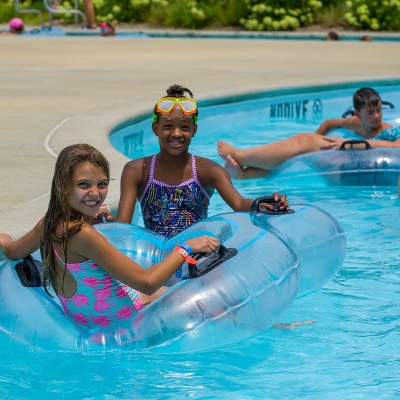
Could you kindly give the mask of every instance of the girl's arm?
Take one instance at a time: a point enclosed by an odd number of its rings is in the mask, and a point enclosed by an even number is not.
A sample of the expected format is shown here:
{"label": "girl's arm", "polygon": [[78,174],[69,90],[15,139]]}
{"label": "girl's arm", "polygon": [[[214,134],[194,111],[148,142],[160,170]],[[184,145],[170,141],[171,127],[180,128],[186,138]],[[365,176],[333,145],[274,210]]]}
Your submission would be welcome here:
{"label": "girl's arm", "polygon": [[[147,269],[145,269],[112,246],[105,237],[89,225],[85,225],[69,242],[69,257],[74,258],[78,256],[84,257],[93,261],[111,275],[123,283],[145,294],[150,295],[154,293],[170,279],[179,268],[184,260],[182,255],[175,251],[173,251],[163,260]],[[192,249],[194,253],[204,252],[208,255],[218,250],[219,246],[218,240],[209,236],[204,236],[194,239],[185,241]]]}
{"label": "girl's arm", "polygon": [[363,130],[362,126],[361,119],[356,116],[354,116],[347,118],[329,119],[323,122],[319,127],[316,132],[316,133],[320,135],[324,135],[330,130],[337,128],[343,128],[352,130],[358,134],[362,134]]}
{"label": "girl's arm", "polygon": [[121,177],[121,195],[118,208],[117,221],[127,223],[131,223],[134,212],[137,194],[140,187],[141,182],[142,178],[142,173],[143,159],[139,159],[128,162],[124,167]]}
{"label": "girl's arm", "polygon": [[[254,199],[246,199],[236,190],[228,173],[222,166],[208,159],[203,158],[199,163],[200,168],[197,168],[200,181],[205,182],[210,186],[215,188],[227,204],[235,211],[249,212]],[[274,193],[275,200],[279,203],[281,209],[288,209],[288,204],[287,199],[285,195],[279,195],[279,193]],[[263,203],[264,207],[271,210],[275,210],[272,205]]]}
{"label": "girl's arm", "polygon": [[8,259],[13,260],[18,260],[24,258],[38,249],[40,245],[40,234],[43,218],[35,225],[33,229],[19,239],[14,241],[9,235],[4,233],[0,233],[0,249]]}

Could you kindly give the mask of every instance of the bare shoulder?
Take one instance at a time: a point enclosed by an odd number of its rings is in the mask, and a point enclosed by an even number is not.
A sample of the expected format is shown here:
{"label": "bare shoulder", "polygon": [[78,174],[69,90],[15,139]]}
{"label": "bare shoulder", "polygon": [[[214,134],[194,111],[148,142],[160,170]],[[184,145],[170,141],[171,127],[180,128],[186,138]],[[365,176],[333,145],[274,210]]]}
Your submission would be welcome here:
{"label": "bare shoulder", "polygon": [[342,127],[349,127],[349,128],[353,127],[362,126],[362,123],[360,118],[356,116],[352,116],[347,118],[342,118]]}
{"label": "bare shoulder", "polygon": [[78,253],[83,256],[87,256],[86,251],[87,251],[93,248],[98,248],[99,245],[103,246],[105,242],[108,243],[107,239],[91,225],[85,222],[80,229],[70,240],[70,247]]}
{"label": "bare shoulder", "polygon": [[217,175],[225,173],[225,169],[219,164],[207,158],[196,156],[195,155],[196,161],[196,165],[197,173],[201,181],[201,178],[207,179],[210,177],[214,177],[217,173]]}
{"label": "bare shoulder", "polygon": [[210,169],[216,169],[223,168],[221,165],[216,162],[215,162],[208,158],[197,156],[195,156],[196,161],[196,165],[197,169],[201,168]]}
{"label": "bare shoulder", "polygon": [[125,181],[126,182],[138,184],[142,181],[143,174],[147,174],[150,169],[151,161],[151,156],[147,157],[135,159],[128,162],[124,166],[121,178],[123,185]]}
{"label": "bare shoulder", "polygon": [[[142,168],[145,158],[139,158],[130,161],[125,164],[124,168],[124,172],[129,172],[131,173],[142,169]],[[148,158],[147,156],[146,158]]]}

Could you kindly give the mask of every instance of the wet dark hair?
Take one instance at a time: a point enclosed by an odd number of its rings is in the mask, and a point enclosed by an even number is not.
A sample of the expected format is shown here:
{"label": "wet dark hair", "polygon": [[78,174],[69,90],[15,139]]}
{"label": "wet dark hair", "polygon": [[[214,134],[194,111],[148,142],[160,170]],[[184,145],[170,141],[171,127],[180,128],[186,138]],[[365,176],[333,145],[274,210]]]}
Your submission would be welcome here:
{"label": "wet dark hair", "polygon": [[13,30],[19,34],[23,32],[24,30],[24,25],[21,25],[21,26],[17,28],[13,28]]}
{"label": "wet dark hair", "polygon": [[353,104],[356,111],[360,112],[363,107],[368,106],[378,106],[381,102],[381,97],[374,89],[366,87],[358,90],[354,93],[353,98]]}
{"label": "wet dark hair", "polygon": [[168,88],[166,92],[168,97],[185,97],[185,92],[186,92],[191,96],[189,97],[193,98],[193,94],[191,90],[178,84],[174,84]]}
{"label": "wet dark hair", "polygon": [[[59,290],[63,293],[63,287],[66,269],[68,240],[72,237],[80,230],[84,223],[82,214],[77,214],[70,206],[70,194],[73,181],[73,175],[78,166],[83,163],[87,162],[102,169],[109,180],[109,163],[103,154],[89,144],[76,144],[67,147],[62,150],[57,158],[51,190],[49,205],[42,224],[40,239],[40,249],[44,268],[43,273],[44,287],[47,293],[50,285],[58,294]],[[54,252],[53,243],[62,243],[64,252],[64,263],[65,267],[62,281],[61,288],[57,288],[57,280],[58,276],[54,262]],[[61,236],[56,236],[56,230],[60,223],[62,223],[62,231]]]}
{"label": "wet dark hair", "polygon": [[340,38],[339,39],[339,34],[335,31],[332,30],[327,33],[326,41],[327,40],[339,40]]}
{"label": "wet dark hair", "polygon": [[[177,98],[182,97],[188,97],[186,96],[185,96],[185,92],[189,94],[191,99],[192,97],[193,99],[193,94],[191,90],[178,84],[175,84],[171,86],[166,90],[167,95],[163,97],[173,97]],[[159,113],[157,111],[157,103],[154,108],[154,112],[153,112],[158,118]],[[198,109],[194,115],[193,113],[193,118],[195,124],[196,118],[197,116],[198,118]]]}

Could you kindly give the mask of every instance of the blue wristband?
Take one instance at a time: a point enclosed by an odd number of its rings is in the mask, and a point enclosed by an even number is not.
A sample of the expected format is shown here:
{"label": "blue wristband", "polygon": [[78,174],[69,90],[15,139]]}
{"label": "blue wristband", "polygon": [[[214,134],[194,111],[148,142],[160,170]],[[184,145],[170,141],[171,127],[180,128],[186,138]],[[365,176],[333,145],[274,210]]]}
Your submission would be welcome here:
{"label": "blue wristband", "polygon": [[192,248],[189,245],[185,243],[178,245],[183,248],[187,251],[190,256],[193,256],[194,253]]}

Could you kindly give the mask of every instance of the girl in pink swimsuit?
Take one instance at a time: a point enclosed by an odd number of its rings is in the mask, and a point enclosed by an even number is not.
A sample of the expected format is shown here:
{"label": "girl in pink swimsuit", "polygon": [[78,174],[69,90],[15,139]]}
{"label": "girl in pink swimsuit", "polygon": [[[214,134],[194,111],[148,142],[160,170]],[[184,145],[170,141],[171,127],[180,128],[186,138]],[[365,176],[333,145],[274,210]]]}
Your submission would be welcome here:
{"label": "girl in pink swimsuit", "polygon": [[46,291],[50,285],[57,294],[67,314],[82,328],[107,327],[129,318],[144,306],[166,290],[163,286],[175,273],[184,261],[191,261],[193,253],[203,252],[209,255],[219,248],[218,240],[208,236],[204,236],[189,240],[174,249],[165,259],[146,270],[113,247],[102,234],[92,227],[92,223],[107,194],[109,179],[109,165],[104,156],[92,146],[85,144],[76,144],[62,150],[57,160],[47,213],[34,229],[15,242],[8,234],[0,234],[0,248],[9,259],[18,260],[28,255],[40,247],[44,267],[43,276]]}

